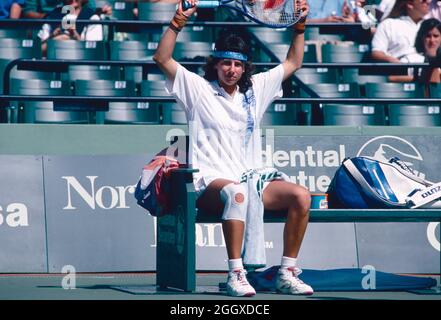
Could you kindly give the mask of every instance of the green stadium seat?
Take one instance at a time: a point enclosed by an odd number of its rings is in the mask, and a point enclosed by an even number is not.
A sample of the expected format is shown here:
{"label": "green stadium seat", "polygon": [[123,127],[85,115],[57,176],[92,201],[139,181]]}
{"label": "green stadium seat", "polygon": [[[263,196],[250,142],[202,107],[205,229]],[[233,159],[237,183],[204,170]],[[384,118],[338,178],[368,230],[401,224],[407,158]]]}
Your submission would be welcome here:
{"label": "green stadium seat", "polygon": [[305,30],[305,34],[304,34],[306,42],[307,41],[325,41],[329,42],[342,41],[345,37],[341,34],[324,34],[320,33],[320,31],[318,27],[307,27]]}
{"label": "green stadium seat", "polygon": [[[106,123],[120,124],[157,123],[159,122],[159,115],[153,120],[152,112],[149,107],[148,104],[135,102],[109,102],[109,111],[105,112],[98,111],[96,116],[98,124],[102,121]],[[89,81],[85,80],[77,80],[75,83],[75,94],[81,96],[127,96],[131,97],[136,96],[136,87],[134,81],[122,81],[100,80]]]}
{"label": "green stadium seat", "polygon": [[441,98],[441,83],[431,83],[429,87],[430,91],[430,97],[433,98]]}
{"label": "green stadium seat", "polygon": [[147,80],[154,81],[165,81],[166,79],[165,75],[161,72],[158,70],[154,70],[152,69],[151,71],[147,73]]}
{"label": "green stadium seat", "polygon": [[[439,107],[435,107],[424,105],[394,104],[389,104],[387,107],[389,119],[389,125],[396,126],[427,127],[425,126],[439,126],[441,121]],[[376,83],[367,83],[365,88],[366,90],[366,97],[371,98],[424,98],[424,86],[414,83],[384,83],[380,84]]]}
{"label": "green stadium seat", "polygon": [[315,44],[305,44],[304,51],[304,57],[303,62],[309,63],[313,63],[318,62],[317,57],[317,49]]}
{"label": "green stadium seat", "polygon": [[424,90],[423,86],[415,83],[366,83],[366,96],[373,98],[419,98],[424,97]]}
{"label": "green stadium seat", "polygon": [[[321,48],[322,52],[322,61],[325,63],[357,63],[362,62],[370,51],[369,46],[365,44],[355,44],[351,42],[343,42],[338,44],[323,44]],[[383,83],[388,81],[388,77],[380,75],[360,75],[358,68],[342,68],[338,70],[343,83],[350,83],[355,82],[363,85],[368,82],[374,82]]]}
{"label": "green stadium seat", "polygon": [[[74,91],[75,95],[80,96],[127,96],[127,83],[124,81],[117,81],[97,79],[93,80],[80,80],[74,80]],[[105,112],[101,111],[97,111],[95,115],[95,119],[91,119],[91,122],[95,121],[97,123],[104,123],[106,114],[110,111],[113,102],[109,104],[109,111]],[[135,88],[133,83],[131,92],[134,96]]]}
{"label": "green stadium seat", "polygon": [[135,82],[125,81],[99,80],[88,81],[87,80],[75,80],[75,95],[86,96],[88,95],[93,96],[136,96]]}
{"label": "green stadium seat", "polygon": [[177,42],[206,42],[211,43],[215,42],[215,38],[213,33],[214,29],[209,27],[199,26],[186,26],[186,27],[182,29],[182,30],[177,38]]}
{"label": "green stadium seat", "polygon": [[354,126],[379,125],[384,125],[385,121],[384,108],[381,106],[353,105],[347,104],[330,104],[323,106],[323,111],[324,125]]}
{"label": "green stadium seat", "polygon": [[57,77],[56,73],[52,72],[35,71],[25,70],[18,70],[16,66],[11,71],[10,78],[21,79],[34,79],[51,80],[55,80],[58,78]]}
{"label": "green stadium seat", "polygon": [[[41,58],[41,43],[39,40],[25,39],[0,38],[0,93],[3,93],[4,82],[4,72],[8,64],[13,60],[20,58]],[[35,77],[42,76],[41,73],[26,71],[18,70],[15,66],[11,71],[10,78],[14,77],[19,78]],[[0,116],[3,120],[5,112],[2,109]]]}
{"label": "green stadium seat", "polygon": [[[286,29],[275,29],[256,27],[251,27],[247,30],[252,34],[265,46],[276,55],[280,59],[282,56],[282,62],[286,56],[288,46],[291,42],[292,38],[292,33],[287,31]],[[253,60],[261,62],[271,62],[271,58],[267,55],[263,49],[257,46],[253,51]],[[283,50],[286,50],[284,55]]]}
{"label": "green stadium seat", "polygon": [[[153,73],[149,75],[156,80],[149,79],[142,81],[140,87],[140,95],[143,97],[170,97],[165,90],[165,80],[162,74],[155,74]],[[154,102],[149,102],[147,104],[151,119],[157,122],[161,121],[161,123],[166,124],[172,124],[172,106],[177,103],[169,102],[162,103]],[[162,75],[162,79],[160,76]]]}
{"label": "green stadium seat", "polygon": [[268,108],[264,114],[262,120],[261,125],[297,125],[297,111],[296,104],[288,103],[273,102]]}
{"label": "green stadium seat", "polygon": [[328,43],[321,45],[322,55],[322,62],[327,63],[356,63],[361,62],[366,55],[370,50],[368,45],[362,44],[355,44],[351,42],[344,42],[336,44]]}
{"label": "green stadium seat", "polygon": [[[316,117],[316,119],[311,119],[311,122],[317,124],[321,124],[321,119],[323,116],[323,125],[330,125],[356,126],[365,125],[380,125],[384,124],[384,112],[382,107],[366,106],[350,104],[333,104],[325,103],[320,105],[320,110],[313,111],[310,105],[302,105],[302,110]],[[318,83],[316,84],[309,84],[308,87],[317,93],[321,98],[356,98],[360,97],[360,89],[357,83],[338,84],[324,83]],[[300,90],[300,97],[310,97],[304,90]]]}
{"label": "green stadium seat", "polygon": [[[107,28],[108,37],[104,39],[122,40],[126,40],[147,41],[148,37],[149,30],[148,28],[136,25],[120,25],[108,26],[104,25],[103,27],[106,31]],[[106,5],[111,6],[112,8],[112,16],[104,16],[104,19],[109,20],[136,20],[134,12],[135,5],[136,1],[116,0],[95,0],[95,5],[97,8],[101,8]]]}
{"label": "green stadium seat", "polygon": [[22,39],[30,38],[29,37],[30,33],[29,30],[22,28],[15,28],[17,27],[12,28],[0,27],[0,38]]}
{"label": "green stadium seat", "polygon": [[368,75],[360,74],[360,71],[356,68],[344,68],[341,70],[342,78],[342,82],[346,83],[355,82],[359,84],[364,86],[367,83],[384,83],[388,82],[388,76],[384,75]]}
{"label": "green stadium seat", "polygon": [[[157,45],[157,43],[148,42],[144,41],[109,41],[110,53],[110,59],[113,60],[152,60],[152,57],[155,52]],[[123,66],[124,74],[124,79],[130,81],[134,81],[139,84],[143,78],[143,70],[142,66]]]}
{"label": "green stadium seat", "polygon": [[163,29],[159,29],[152,27],[150,29],[149,38],[151,42],[154,42],[159,43],[161,39],[164,32],[165,32],[165,28]]}
{"label": "green stadium seat", "polygon": [[151,60],[152,56],[155,52],[157,45],[143,41],[109,41],[110,55],[110,60]]}
{"label": "green stadium seat", "polygon": [[[286,57],[289,48],[289,44],[283,43],[272,43],[268,45],[269,50],[276,56],[279,61],[284,61]],[[272,62],[271,58],[268,56],[263,54],[263,52],[262,51],[259,58],[259,62]]]}
{"label": "green stadium seat", "polygon": [[149,2],[144,2],[140,1],[138,4],[138,20],[144,20],[159,21],[168,22],[172,19],[174,14],[176,11],[176,4],[165,3],[157,2],[153,3]]}
{"label": "green stadium seat", "polygon": [[[272,44],[268,44],[268,47],[280,61],[284,61],[288,52],[289,48],[289,44],[283,43],[270,43]],[[313,44],[306,44],[303,58],[303,62],[317,62],[317,50],[315,45]],[[271,61],[270,57],[265,58],[265,55],[261,55],[259,58],[259,62],[271,62]]]}
{"label": "green stadium seat", "polygon": [[274,29],[258,27],[251,27],[247,29],[258,38],[258,39],[266,44],[275,43],[284,44],[282,43],[289,44],[290,44],[292,39],[292,34],[290,31],[283,28],[281,29]]}
{"label": "green stadium seat", "polygon": [[327,83],[338,83],[338,74],[336,68],[302,68],[297,70],[294,75],[300,79],[300,80],[306,84]]}
{"label": "green stadium seat", "polygon": [[132,1],[111,0],[109,4],[110,5],[112,6],[112,17],[119,20],[134,20],[135,18],[134,13],[133,11],[135,2],[133,1]]}
{"label": "green stadium seat", "polygon": [[392,104],[389,108],[389,117],[390,125],[403,126],[417,127],[440,126],[441,122],[440,117],[440,106],[411,105],[392,106]]}
{"label": "green stadium seat", "polygon": [[87,41],[65,40],[48,40],[47,58],[50,59],[82,60],[108,60],[108,53],[106,43],[105,41]]}
{"label": "green stadium seat", "polygon": [[[296,77],[306,85],[323,84],[329,83],[333,84],[338,83],[338,74],[336,69],[332,68],[301,68],[295,72],[294,76]],[[302,104],[298,106],[298,112],[297,120],[299,124],[311,125],[317,116],[313,116],[313,111],[316,112],[316,110],[311,108],[311,105]],[[295,81],[292,79],[292,88],[296,88],[298,87]],[[295,96],[297,92],[292,92],[292,96]],[[321,118],[321,111],[318,117]],[[306,94],[302,89],[303,94]]]}
{"label": "green stadium seat", "polygon": [[187,118],[185,112],[180,105],[176,104],[173,104],[171,110],[171,124],[178,124],[183,125],[187,124]]}
{"label": "green stadium seat", "polygon": [[[290,45],[285,43],[272,43],[268,45],[268,47],[280,61],[284,61],[287,55]],[[316,47],[314,44],[306,44],[304,50],[304,57],[303,62],[310,63],[312,63],[317,62]],[[261,55],[259,62],[271,62],[271,59],[266,59]]]}
{"label": "green stadium seat", "polygon": [[[17,104],[19,112],[18,118],[19,122],[32,123],[52,123],[56,124],[65,123],[88,123],[88,118],[87,113],[81,112],[53,111],[53,101],[19,101]],[[22,95],[71,95],[70,84],[67,82],[56,80],[28,79],[11,79],[11,94]]]}
{"label": "green stadium seat", "polygon": [[66,81],[87,80],[121,80],[120,72],[120,68],[115,66],[103,65],[98,66],[96,65],[69,65],[67,73],[61,73],[61,79]]}
{"label": "green stadium seat", "polygon": [[[10,79],[14,78],[19,79],[38,79],[55,80],[55,73],[51,72],[34,71],[24,70],[18,70],[16,66],[11,70],[10,75]],[[0,59],[0,93],[3,93],[3,77],[6,67],[12,60],[6,59]]]}
{"label": "green stadium seat", "polygon": [[105,115],[105,123],[122,124],[159,124],[160,122],[159,112],[156,108],[152,108],[149,102],[139,102],[135,103],[121,102],[113,102],[109,107],[109,111]]}
{"label": "green stadium seat", "polygon": [[173,57],[178,61],[185,61],[197,59],[200,60],[205,61],[205,58],[211,54],[213,49],[213,43],[209,42],[178,42],[175,46],[175,51],[174,49]]}
{"label": "green stadium seat", "polygon": [[41,58],[41,43],[39,40],[27,39],[0,38],[0,59],[9,59],[11,60],[19,58]]}

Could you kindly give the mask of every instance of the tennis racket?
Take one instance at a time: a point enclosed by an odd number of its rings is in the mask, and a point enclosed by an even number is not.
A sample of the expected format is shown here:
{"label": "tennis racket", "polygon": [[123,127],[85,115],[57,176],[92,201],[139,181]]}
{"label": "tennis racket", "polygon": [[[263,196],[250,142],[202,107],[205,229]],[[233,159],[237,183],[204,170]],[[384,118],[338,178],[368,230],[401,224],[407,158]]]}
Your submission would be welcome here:
{"label": "tennis racket", "polygon": [[[207,8],[226,7],[237,11],[251,20],[255,22],[271,28],[284,28],[296,24],[302,17],[302,11],[301,9],[294,0],[200,0],[197,5],[198,8]],[[190,8],[192,5],[183,0],[182,3],[182,7],[184,11]]]}

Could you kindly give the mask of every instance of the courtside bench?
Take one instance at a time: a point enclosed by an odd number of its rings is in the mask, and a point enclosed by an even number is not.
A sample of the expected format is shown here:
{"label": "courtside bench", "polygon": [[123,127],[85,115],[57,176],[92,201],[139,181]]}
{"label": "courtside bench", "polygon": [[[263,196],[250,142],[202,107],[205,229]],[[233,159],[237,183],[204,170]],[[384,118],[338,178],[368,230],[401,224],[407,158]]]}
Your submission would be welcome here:
{"label": "courtside bench", "polygon": [[[157,249],[156,258],[157,286],[162,289],[169,288],[179,289],[188,292],[193,292],[196,288],[196,262],[195,223],[201,222],[206,223],[221,223],[220,219],[205,216],[195,208],[196,196],[192,174],[198,170],[182,168],[174,171],[171,177],[171,184],[172,206],[169,214],[157,219]],[[313,209],[310,213],[310,222],[430,222],[441,221],[441,209],[367,209]],[[282,214],[275,212],[265,212],[265,223],[285,222]],[[441,251],[440,253],[440,269],[441,267]]]}

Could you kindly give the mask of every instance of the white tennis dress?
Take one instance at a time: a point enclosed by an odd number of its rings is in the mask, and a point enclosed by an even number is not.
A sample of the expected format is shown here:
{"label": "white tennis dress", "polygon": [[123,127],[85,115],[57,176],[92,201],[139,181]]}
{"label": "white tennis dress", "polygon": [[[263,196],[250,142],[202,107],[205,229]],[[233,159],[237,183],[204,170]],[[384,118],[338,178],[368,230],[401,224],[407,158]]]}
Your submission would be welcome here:
{"label": "white tennis dress", "polygon": [[175,97],[180,105],[185,111],[189,126],[190,144],[189,160],[193,167],[200,170],[194,177],[195,188],[199,195],[213,180],[220,178],[239,182],[241,176],[247,169],[263,168],[262,153],[262,133],[260,129],[260,122],[265,111],[273,100],[283,96],[282,85],[284,71],[283,66],[279,65],[273,69],[252,76],[253,87],[244,95],[237,90],[232,98],[216,81],[209,82],[197,74],[189,71],[179,64],[176,76],[173,82],[169,80],[165,83],[167,92]]}

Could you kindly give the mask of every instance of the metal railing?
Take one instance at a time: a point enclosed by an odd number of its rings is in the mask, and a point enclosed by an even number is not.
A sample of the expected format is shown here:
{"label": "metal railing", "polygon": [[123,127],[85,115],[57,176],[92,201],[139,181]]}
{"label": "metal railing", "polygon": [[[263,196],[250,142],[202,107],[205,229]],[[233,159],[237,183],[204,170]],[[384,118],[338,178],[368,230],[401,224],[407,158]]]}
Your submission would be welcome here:
{"label": "metal railing", "polygon": [[[78,19],[74,21],[79,24],[99,24],[113,26],[129,27],[133,26],[137,27],[162,26],[169,25],[170,21],[135,20],[117,20],[113,19],[87,20]],[[21,28],[44,25],[46,23],[52,24],[61,23],[63,19],[0,19],[0,27],[8,27],[13,29],[17,29],[17,24]],[[265,28],[265,26],[252,22],[242,21],[230,21],[226,22],[222,21],[213,21],[191,20],[185,25],[190,26],[224,27],[231,26],[252,27]],[[322,28],[330,31],[334,30],[355,28],[365,30],[361,23],[308,23],[308,27],[313,28]],[[170,18],[171,21],[172,16]]]}

